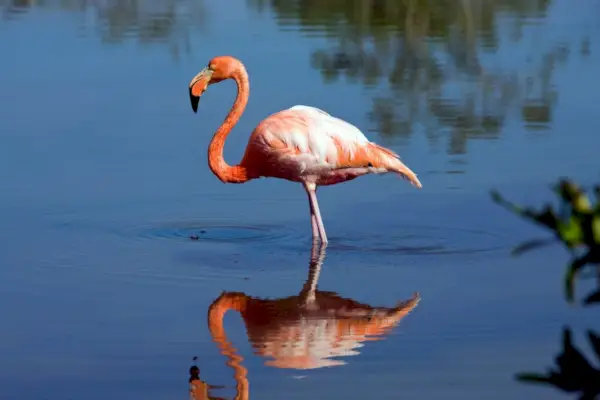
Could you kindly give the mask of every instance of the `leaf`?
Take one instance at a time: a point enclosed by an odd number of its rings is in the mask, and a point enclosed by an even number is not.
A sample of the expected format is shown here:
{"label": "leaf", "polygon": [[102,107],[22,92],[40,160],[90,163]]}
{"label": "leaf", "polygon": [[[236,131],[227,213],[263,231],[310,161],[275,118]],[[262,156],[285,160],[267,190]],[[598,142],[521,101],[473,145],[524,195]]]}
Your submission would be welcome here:
{"label": "leaf", "polygon": [[574,216],[570,216],[566,221],[561,221],[557,222],[556,227],[556,233],[559,239],[565,243],[568,247],[574,247],[578,245],[582,245],[584,242],[584,237],[583,228],[579,219]]}
{"label": "leaf", "polygon": [[527,373],[520,373],[516,374],[515,378],[519,381],[533,383],[552,383],[550,377],[548,376],[535,373],[525,372]]}
{"label": "leaf", "polygon": [[493,201],[497,203],[501,203],[503,200],[502,196],[500,195],[498,191],[494,190],[491,190],[490,193],[491,196]]}
{"label": "leaf", "polygon": [[524,242],[515,247],[511,252],[513,256],[519,256],[526,252],[533,250],[533,249],[545,246],[551,244],[555,241],[555,238],[549,238],[551,239],[545,238],[547,239],[532,239]]}
{"label": "leaf", "polygon": [[[507,200],[497,190],[491,190],[490,194],[493,201],[514,214],[550,229],[569,251],[573,258],[565,273],[564,280],[565,295],[568,302],[572,302],[575,296],[575,279],[582,268],[587,264],[600,263],[600,185],[594,186],[594,192],[597,202],[592,205],[591,200],[579,185],[566,178],[562,178],[551,188],[561,199],[560,208],[560,218],[551,205],[547,204],[539,211],[529,208],[521,207]],[[512,255],[517,256],[533,249],[541,247],[552,242],[548,240],[535,239],[521,243],[512,250]],[[593,294],[584,301],[588,304],[600,302],[599,294]],[[581,257],[577,257],[575,251],[581,248],[587,248],[587,253]]]}
{"label": "leaf", "polygon": [[600,246],[600,202],[595,206],[599,209],[598,210],[592,217],[592,232],[595,244]]}
{"label": "leaf", "polygon": [[574,282],[575,278],[580,269],[590,261],[592,253],[590,251],[581,257],[578,257],[573,260],[567,269],[564,280],[565,291],[565,295],[568,302],[572,302],[574,298],[574,291],[575,293]]}
{"label": "leaf", "polygon": [[596,199],[596,211],[597,213],[600,209],[600,185],[596,185],[593,187],[593,191]]}
{"label": "leaf", "polygon": [[579,212],[591,211],[591,203],[587,195],[577,184],[570,180],[563,177],[556,186],[555,184],[554,190],[562,200],[568,203],[574,211]]}
{"label": "leaf", "polygon": [[525,208],[518,206],[502,197],[497,191],[493,190],[490,193],[493,201],[513,213],[523,218],[544,226],[555,232],[556,232],[559,221],[555,213],[549,205],[546,205],[542,211],[537,212],[530,208]]}

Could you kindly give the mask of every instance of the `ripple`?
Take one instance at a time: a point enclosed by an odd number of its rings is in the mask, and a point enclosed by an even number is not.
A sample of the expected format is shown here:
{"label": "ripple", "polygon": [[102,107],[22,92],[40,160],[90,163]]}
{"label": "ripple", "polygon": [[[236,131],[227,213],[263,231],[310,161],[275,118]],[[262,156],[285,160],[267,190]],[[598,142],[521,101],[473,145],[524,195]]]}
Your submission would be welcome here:
{"label": "ripple", "polygon": [[330,236],[328,249],[351,251],[378,252],[388,252],[403,253],[409,255],[434,255],[471,254],[481,252],[489,252],[510,248],[509,236],[483,230],[455,227],[412,225],[404,225],[401,229],[404,233],[394,233],[388,234],[378,233],[374,235],[366,235],[360,232],[348,232],[348,236]]}
{"label": "ripple", "polygon": [[[328,228],[329,239],[328,250],[391,253],[433,256],[437,255],[470,254],[510,249],[514,244],[510,239],[510,235],[479,229],[456,226],[442,226],[414,224],[408,225],[370,227],[367,232],[354,229],[344,231],[340,226]],[[294,225],[259,224],[237,224],[231,221],[201,219],[203,220],[166,221],[147,224],[115,227],[115,223],[108,229],[81,221],[67,221],[54,225],[69,229],[75,228],[101,230],[125,238],[148,240],[168,240],[192,243],[274,244],[301,252],[309,250],[311,243],[311,230],[305,224],[294,229]]]}
{"label": "ripple", "polygon": [[185,222],[170,222],[137,226],[118,231],[117,233],[124,236],[146,239],[165,239],[192,242],[227,242],[270,243],[292,238],[294,235],[293,231],[282,226],[265,224],[247,225],[242,225],[222,223],[208,223],[204,221],[187,221]]}

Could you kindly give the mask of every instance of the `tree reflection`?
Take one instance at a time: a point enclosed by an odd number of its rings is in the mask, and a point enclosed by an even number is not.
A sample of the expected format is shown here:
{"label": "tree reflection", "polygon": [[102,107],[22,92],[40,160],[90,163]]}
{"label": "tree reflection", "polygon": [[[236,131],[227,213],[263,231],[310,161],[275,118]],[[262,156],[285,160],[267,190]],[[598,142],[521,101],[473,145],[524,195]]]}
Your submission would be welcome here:
{"label": "tree reflection", "polygon": [[27,13],[34,8],[38,8],[46,10],[60,10],[73,14],[77,19],[82,35],[98,34],[102,41],[108,44],[121,43],[129,39],[134,38],[141,45],[160,43],[166,44],[174,58],[178,59],[182,53],[190,54],[190,34],[193,27],[202,27],[206,22],[204,5],[203,1],[171,0],[166,0],[147,2],[136,0],[42,0],[37,1],[27,0],[0,0],[0,7],[4,20],[10,20]]}
{"label": "tree reflection", "polygon": [[[384,137],[395,135],[409,137],[417,125],[423,126],[430,142],[440,141],[439,132],[448,132],[447,153],[453,155],[466,153],[468,140],[479,138],[498,138],[512,107],[520,108],[520,117],[527,129],[546,128],[552,121],[557,94],[553,88],[552,76],[557,65],[566,61],[569,55],[569,48],[564,44],[544,43],[515,66],[514,60],[524,53],[523,49],[508,52],[507,47],[520,43],[525,28],[544,19],[550,5],[550,0],[428,0],[336,0],[328,1],[306,0],[248,0],[256,9],[263,10],[270,6],[282,27],[297,25],[302,30],[320,34],[331,41],[331,45],[313,52],[311,65],[320,71],[326,84],[343,78],[350,82],[363,85],[371,96],[373,104],[369,116],[374,128]],[[589,48],[589,38],[585,37],[580,46]]]}

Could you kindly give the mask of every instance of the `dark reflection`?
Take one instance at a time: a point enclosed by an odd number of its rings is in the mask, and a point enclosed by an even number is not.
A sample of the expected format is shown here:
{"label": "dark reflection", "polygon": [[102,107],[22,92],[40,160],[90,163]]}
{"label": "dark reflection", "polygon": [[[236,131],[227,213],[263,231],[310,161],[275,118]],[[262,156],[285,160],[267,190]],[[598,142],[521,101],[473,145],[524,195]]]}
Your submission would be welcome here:
{"label": "dark reflection", "polygon": [[210,389],[217,389],[224,388],[224,386],[216,386],[207,384],[206,382],[200,379],[200,368],[196,365],[192,365],[189,370],[190,377],[189,378],[189,392],[191,400],[226,400],[221,397],[216,397],[209,394]]}
{"label": "dark reflection", "polygon": [[[579,393],[578,399],[585,400],[592,400],[600,397],[600,369],[594,368],[593,364],[588,360],[582,352],[573,345],[572,340],[572,334],[570,328],[563,328],[562,350],[555,358],[556,368],[549,369],[545,374],[535,373],[530,372],[517,374],[517,379],[523,382],[549,385],[568,393]],[[591,346],[595,354],[596,361],[600,363],[600,336],[588,329],[587,334]]]}
{"label": "dark reflection", "polygon": [[[567,61],[571,52],[566,43],[527,42],[530,49],[518,48],[509,52],[508,48],[522,42],[525,28],[543,21],[551,3],[547,0],[401,0],[247,0],[260,11],[270,7],[276,14],[280,27],[297,26],[308,35],[328,37],[331,44],[312,53],[311,65],[320,71],[325,82],[333,82],[341,78],[365,86],[372,100],[372,108],[368,113],[373,126],[381,135],[410,137],[416,128],[423,128],[430,143],[445,141],[449,155],[466,154],[469,140],[479,138],[494,139],[498,137],[509,115],[519,116],[528,130],[544,129],[552,123],[557,94],[553,85],[553,75],[557,66]],[[589,37],[583,37],[578,51],[582,57],[589,53]]]}
{"label": "dark reflection", "polygon": [[[572,255],[572,259],[566,269],[564,280],[565,295],[568,302],[573,302],[575,295],[575,279],[584,277],[585,272],[588,272],[588,277],[596,277],[597,288],[582,301],[584,306],[597,306],[600,302],[600,185],[595,185],[587,192],[594,192],[594,200],[580,185],[568,178],[561,178],[552,188],[560,201],[557,208],[548,203],[539,210],[529,207],[519,206],[507,200],[496,191],[491,191],[493,201],[520,217],[545,228],[554,234],[552,240],[544,239],[537,239],[526,241],[515,248],[512,253],[516,255],[560,241]],[[522,382],[548,385],[569,393],[579,393],[579,399],[591,400],[600,397],[600,370],[594,367],[582,352],[573,345],[572,336],[570,328],[563,328],[562,350],[555,358],[556,368],[548,368],[546,373],[535,373],[529,372],[516,374],[516,379]],[[600,336],[589,329],[587,335],[596,359],[600,362]]]}
{"label": "dark reflection", "polygon": [[34,8],[51,11],[58,10],[72,14],[80,27],[80,33],[84,35],[97,34],[104,43],[120,43],[133,37],[141,45],[160,43],[166,44],[174,58],[179,58],[181,54],[190,54],[190,35],[192,28],[202,27],[207,21],[206,14],[203,1],[174,0],[144,1],[136,0],[102,0],[98,1],[80,0],[46,0],[38,1],[16,0],[0,0],[0,9],[4,20],[9,20],[21,17]]}
{"label": "dark reflection", "polygon": [[[222,351],[230,360],[229,365],[237,367],[242,358],[236,355],[235,350],[227,339],[223,324],[224,315],[229,310],[239,311],[246,327],[247,334],[256,354],[269,359],[265,364],[277,368],[312,369],[346,364],[343,360],[334,358],[359,354],[357,349],[363,346],[363,342],[383,339],[400,321],[404,317],[416,307],[420,300],[419,294],[415,293],[412,298],[400,302],[394,307],[375,307],[346,298],[340,297],[336,293],[317,290],[317,284],[326,249],[318,244],[313,244],[308,279],[298,295],[277,299],[259,299],[237,292],[225,292],[212,303],[208,312],[208,324],[211,335]],[[245,371],[241,368],[236,371],[239,390],[242,375],[245,380]]]}

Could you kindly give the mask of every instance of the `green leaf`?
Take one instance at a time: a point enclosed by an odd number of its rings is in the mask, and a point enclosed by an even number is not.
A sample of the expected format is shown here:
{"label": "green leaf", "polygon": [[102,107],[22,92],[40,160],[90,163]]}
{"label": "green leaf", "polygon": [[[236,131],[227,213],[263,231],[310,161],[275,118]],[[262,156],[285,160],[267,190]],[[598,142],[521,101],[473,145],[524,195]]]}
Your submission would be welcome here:
{"label": "green leaf", "polygon": [[575,293],[574,282],[575,278],[580,269],[584,266],[590,261],[592,253],[590,251],[581,257],[575,258],[571,263],[567,269],[564,280],[565,291],[565,295],[568,302],[572,302],[574,298],[574,291]]}
{"label": "green leaf", "polygon": [[[595,245],[600,246],[600,208],[599,210],[596,214],[591,217],[592,219],[592,232],[595,244]],[[600,201],[597,206],[595,207],[600,207]]]}

